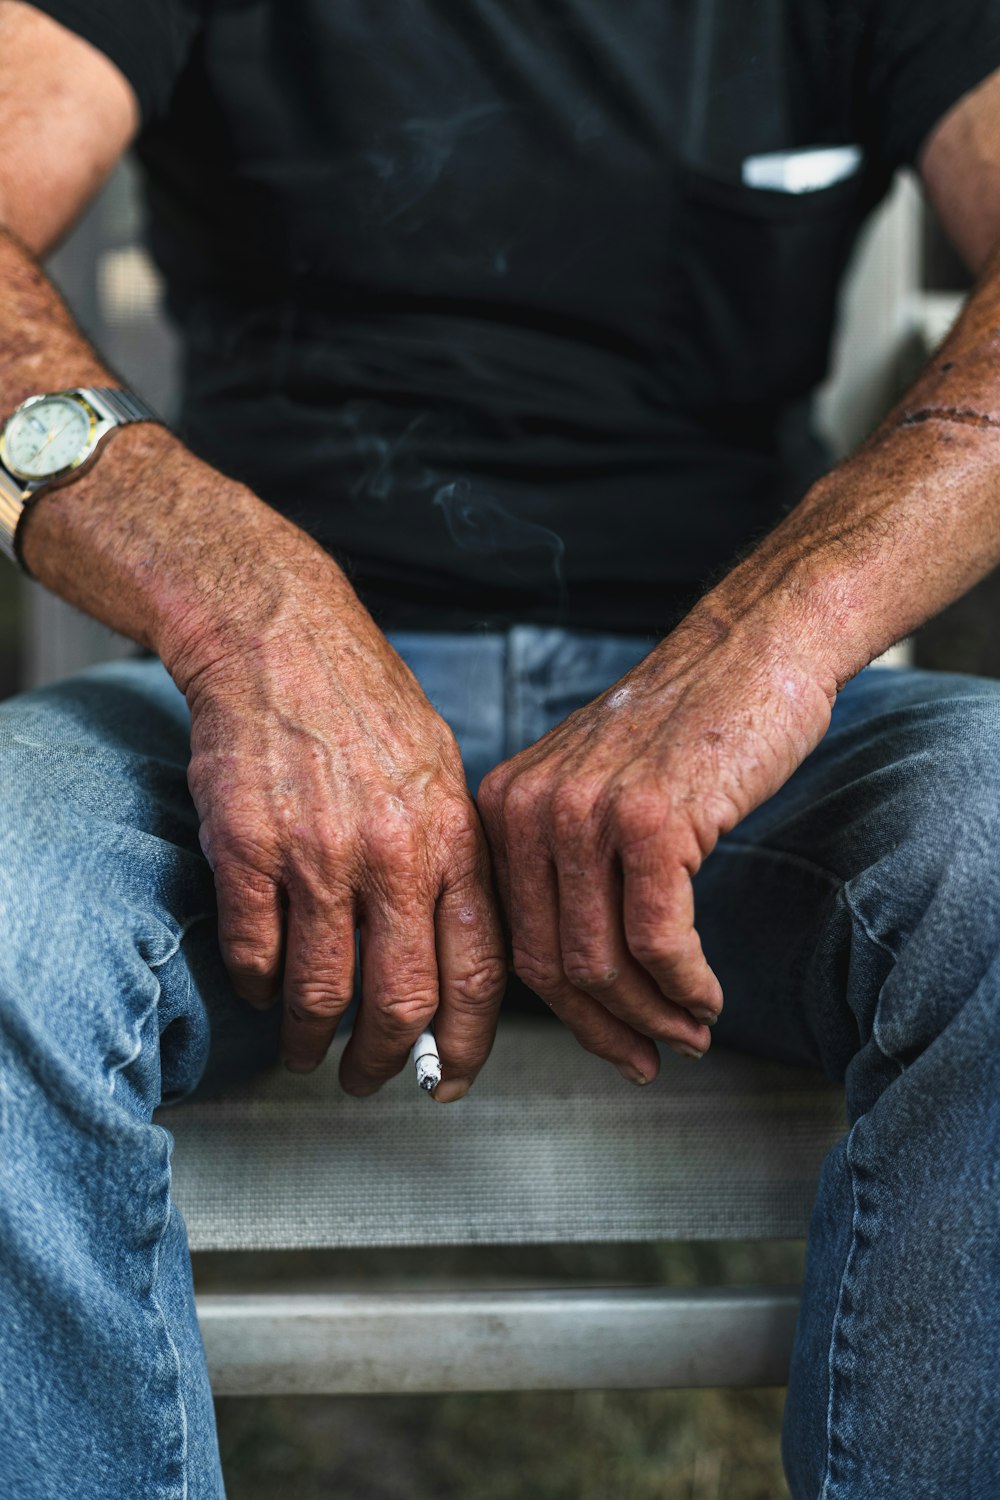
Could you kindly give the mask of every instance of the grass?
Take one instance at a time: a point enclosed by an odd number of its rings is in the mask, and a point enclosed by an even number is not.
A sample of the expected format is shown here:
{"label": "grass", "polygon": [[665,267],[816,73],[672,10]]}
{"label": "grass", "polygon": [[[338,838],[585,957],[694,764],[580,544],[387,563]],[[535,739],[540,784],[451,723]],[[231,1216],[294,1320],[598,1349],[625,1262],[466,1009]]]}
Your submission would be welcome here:
{"label": "grass", "polygon": [[216,1405],[229,1500],[316,1500],[336,1495],[349,1500],[612,1500],[778,1500],[789,1495],[781,1472],[779,1440],[784,1390],[698,1391],[694,1392],[594,1392],[448,1396],[223,1400]]}
{"label": "grass", "polygon": [[[325,1500],[546,1500],[780,1500],[788,1496],[780,1464],[780,1429],[785,1393],[783,1389],[691,1391],[604,1391],[417,1396],[230,1399],[217,1401],[220,1444],[229,1500]],[[558,1278],[592,1284],[637,1283],[688,1286],[749,1282],[791,1283],[801,1278],[803,1243],[770,1241],[757,1244],[609,1245],[318,1253],[310,1255],[204,1256],[196,1258],[196,1278],[201,1291],[236,1283],[256,1289],[278,1283],[290,1273],[348,1286],[363,1277],[399,1284],[408,1279],[489,1279],[494,1284]]]}

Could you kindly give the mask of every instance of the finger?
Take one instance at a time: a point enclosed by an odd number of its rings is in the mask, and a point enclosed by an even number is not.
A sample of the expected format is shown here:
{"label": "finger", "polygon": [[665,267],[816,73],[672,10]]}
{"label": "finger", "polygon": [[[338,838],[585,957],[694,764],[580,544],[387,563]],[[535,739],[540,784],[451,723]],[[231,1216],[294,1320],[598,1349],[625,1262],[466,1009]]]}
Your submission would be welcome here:
{"label": "finger", "polygon": [[665,995],[690,1011],[703,1010],[718,1014],[723,1005],[722,987],[705,959],[694,923],[694,896],[690,877],[684,866],[640,863],[623,856],[623,910],[625,938],[630,954],[648,972]]}
{"label": "finger", "polygon": [[488,857],[482,843],[474,869],[445,888],[436,908],[436,939],[439,980],[439,1004],[434,1019],[434,1030],[442,1061],[443,1079],[435,1091],[435,1099],[447,1103],[465,1094],[490,1054],[508,975],[505,944],[493,896]]}
{"label": "finger", "polygon": [[506,839],[502,819],[503,802],[495,770],[483,779],[477,792],[476,803],[483,826],[492,863],[493,875],[501,903],[501,909],[509,918],[510,908],[510,872]]}
{"label": "finger", "polygon": [[241,866],[221,865],[215,871],[218,912],[218,933],[221,953],[237,994],[257,1008],[268,1008],[277,996],[280,984],[284,915],[280,888],[274,881],[256,871]]}
{"label": "finger", "polygon": [[622,913],[622,880],[617,862],[599,856],[596,850],[580,848],[557,866],[560,940],[564,973],[574,987],[584,992],[640,1033],[678,1048],[706,1052],[711,1040],[708,1025],[695,1019],[688,1010],[665,997],[648,971],[642,968],[627,948]]}
{"label": "finger", "polygon": [[648,1081],[656,1076],[660,1064],[655,1044],[575,986],[567,978],[563,967],[559,933],[559,893],[555,867],[545,851],[539,850],[519,868],[519,881],[514,890],[511,921],[515,971],[525,984],[549,1005],[585,1048],[613,1063],[626,1076]]}
{"label": "finger", "polygon": [[403,1068],[414,1041],[431,1024],[438,1006],[438,976],[435,937],[434,901],[416,892],[389,888],[365,906],[361,927],[362,1002],[340,1064],[339,1079],[347,1094],[369,1095]]}
{"label": "finger", "polygon": [[337,1027],[353,996],[355,961],[355,915],[353,901],[347,891],[320,903],[295,890],[290,895],[287,944],[283,991],[283,1015],[279,1046],[281,1055],[290,1070],[302,1072],[310,1071],[321,1063],[334,1037]]}

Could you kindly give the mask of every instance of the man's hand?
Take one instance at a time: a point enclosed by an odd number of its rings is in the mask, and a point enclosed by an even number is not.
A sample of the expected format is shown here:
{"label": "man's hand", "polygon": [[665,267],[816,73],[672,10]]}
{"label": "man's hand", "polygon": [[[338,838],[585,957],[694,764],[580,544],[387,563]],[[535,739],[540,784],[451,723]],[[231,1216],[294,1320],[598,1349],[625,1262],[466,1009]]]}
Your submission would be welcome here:
{"label": "man's hand", "polygon": [[654,1078],[660,1064],[653,1038],[701,1056],[711,1042],[708,1026],[722,1008],[722,991],[702,952],[696,928],[691,879],[723,833],[779,788],[822,737],[829,723],[834,690],[800,659],[744,629],[728,629],[703,607],[612,688],[485,778],[478,794],[511,931],[515,971],[567,1024],[584,1047],[609,1059],[633,1082]]}
{"label": "man's hand", "polygon": [[201,819],[201,843],[216,877],[222,951],[237,991],[253,1004],[268,1005],[281,988],[284,1010],[281,1047],[289,1067],[304,1071],[319,1064],[354,993],[355,927],[360,925],[363,1001],[339,1070],[342,1085],[350,1094],[369,1094],[403,1067],[417,1035],[433,1021],[445,1071],[435,1097],[448,1100],[464,1094],[489,1054],[507,972],[485,841],[453,734],[428,703],[414,677],[351,594],[334,564],[303,538],[304,556],[294,569],[277,569],[267,588],[280,590],[280,603],[268,597],[266,622],[242,604],[233,642],[206,653],[200,643],[174,652],[170,668],[185,688],[193,717],[189,784]]}

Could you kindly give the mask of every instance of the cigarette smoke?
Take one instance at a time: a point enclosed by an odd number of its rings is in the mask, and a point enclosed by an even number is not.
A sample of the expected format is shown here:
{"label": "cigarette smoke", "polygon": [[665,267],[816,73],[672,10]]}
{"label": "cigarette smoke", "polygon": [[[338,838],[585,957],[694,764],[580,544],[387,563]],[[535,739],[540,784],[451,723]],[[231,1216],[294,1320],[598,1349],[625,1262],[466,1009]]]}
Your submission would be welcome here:
{"label": "cigarette smoke", "polygon": [[465,551],[494,556],[515,574],[525,572],[526,554],[536,553],[540,550],[548,554],[561,602],[565,592],[565,543],[554,530],[516,515],[493,496],[469,480],[464,478],[439,486],[431,503],[442,511],[452,542]]}

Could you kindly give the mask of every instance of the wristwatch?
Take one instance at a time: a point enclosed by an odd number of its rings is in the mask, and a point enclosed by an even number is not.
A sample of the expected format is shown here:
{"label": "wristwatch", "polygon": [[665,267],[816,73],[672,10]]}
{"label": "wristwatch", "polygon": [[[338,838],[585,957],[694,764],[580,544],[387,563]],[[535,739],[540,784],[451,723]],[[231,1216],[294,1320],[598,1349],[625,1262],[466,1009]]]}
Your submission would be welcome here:
{"label": "wristwatch", "polygon": [[141,398],[129,390],[114,388],[77,388],[29,397],[9,417],[0,434],[0,551],[22,567],[17,542],[18,528],[26,507],[46,490],[75,480],[90,466],[103,439],[116,427],[136,422],[160,420]]}

